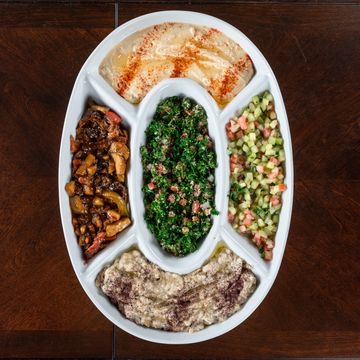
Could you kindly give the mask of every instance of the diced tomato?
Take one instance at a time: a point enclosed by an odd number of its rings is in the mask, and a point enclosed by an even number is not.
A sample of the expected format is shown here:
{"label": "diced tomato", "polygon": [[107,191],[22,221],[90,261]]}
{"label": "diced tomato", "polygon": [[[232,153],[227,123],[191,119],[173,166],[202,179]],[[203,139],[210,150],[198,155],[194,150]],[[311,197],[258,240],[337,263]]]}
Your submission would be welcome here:
{"label": "diced tomato", "polygon": [[270,203],[274,206],[278,205],[280,202],[279,198],[276,196],[272,196],[270,200]]}
{"label": "diced tomato", "polygon": [[192,212],[195,213],[199,213],[200,211],[200,203],[197,199],[196,201],[193,201],[192,204]]}
{"label": "diced tomato", "polygon": [[285,191],[287,189],[287,185],[285,184],[280,184],[279,186],[278,184],[279,191]]}
{"label": "diced tomato", "polygon": [[246,229],[245,225],[241,225],[239,228],[241,232],[246,232]]}
{"label": "diced tomato", "polygon": [[152,182],[151,181],[148,185],[148,187],[150,190],[154,190],[155,188],[155,184]]}
{"label": "diced tomato", "polygon": [[278,176],[279,172],[279,168],[274,168],[271,173],[268,174],[268,178],[273,179],[274,179]]}
{"label": "diced tomato", "polygon": [[175,197],[172,193],[171,195],[169,195],[168,199],[170,203],[174,203],[175,201]]}
{"label": "diced tomato", "polygon": [[187,204],[187,200],[183,198],[184,199],[180,199],[179,203],[181,206],[185,206]]}
{"label": "diced tomato", "polygon": [[274,241],[269,239],[267,239],[265,243],[265,247],[268,251],[269,250],[274,248]]}
{"label": "diced tomato", "polygon": [[259,247],[260,246],[262,242],[262,238],[259,233],[256,233],[254,236],[254,240],[256,241],[254,241],[257,247]]}
{"label": "diced tomato", "polygon": [[159,175],[160,174],[165,174],[167,171],[164,165],[162,164],[158,164],[156,167],[156,169]]}
{"label": "diced tomato", "polygon": [[266,248],[264,251],[264,259],[268,261],[272,260],[273,255],[272,250],[272,249],[267,250]]}
{"label": "diced tomato", "polygon": [[238,120],[240,126],[242,130],[246,130],[248,126],[247,118],[245,116],[241,116]]}
{"label": "diced tomato", "polygon": [[243,222],[244,225],[248,227],[252,224],[252,219],[250,218],[245,218]]}
{"label": "diced tomato", "polygon": [[263,173],[264,171],[264,166],[262,165],[258,165],[257,164],[256,169],[259,173]]}
{"label": "diced tomato", "polygon": [[247,208],[244,212],[244,213],[248,219],[249,218],[254,219],[254,215],[252,211],[248,209]]}
{"label": "diced tomato", "polygon": [[227,136],[230,140],[234,140],[235,138],[234,132],[233,134],[231,130],[231,126],[230,122],[228,122],[225,127]]}
{"label": "diced tomato", "polygon": [[239,158],[240,157],[236,154],[232,154],[230,158],[230,162],[233,163],[237,163]]}
{"label": "diced tomato", "polygon": [[270,162],[275,163],[273,164],[278,165],[279,163],[278,159],[277,159],[274,157],[270,157]]}
{"label": "diced tomato", "polygon": [[122,120],[120,116],[115,113],[111,111],[108,111],[106,115],[111,122],[117,125],[119,125],[120,124]]}
{"label": "diced tomato", "polygon": [[263,134],[265,138],[268,138],[269,137],[271,133],[271,129],[269,128],[264,128],[263,130]]}
{"label": "diced tomato", "polygon": [[179,190],[178,186],[177,185],[173,185],[170,187],[171,191],[172,191],[177,193]]}

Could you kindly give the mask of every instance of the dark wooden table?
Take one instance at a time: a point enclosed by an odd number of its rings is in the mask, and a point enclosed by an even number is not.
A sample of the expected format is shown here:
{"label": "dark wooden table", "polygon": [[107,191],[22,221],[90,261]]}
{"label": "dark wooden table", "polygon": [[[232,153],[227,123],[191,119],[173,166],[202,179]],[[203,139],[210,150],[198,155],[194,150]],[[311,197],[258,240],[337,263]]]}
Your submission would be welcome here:
{"label": "dark wooden table", "polygon": [[[205,359],[340,357],[360,357],[360,206],[359,202],[360,184],[360,7],[357,1],[225,1],[146,1],[75,1],[0,1],[0,205],[0,237],[1,241],[0,270],[0,358],[102,358],[137,359]],[[278,79],[285,100],[292,134],[295,166],[295,195],[292,222],[285,256],[277,279],[267,298],[247,321],[226,335],[200,344],[181,346],[157,345],[137,339],[114,327],[95,307],[84,293],[73,272],[66,250],[60,223],[57,195],[57,167],[60,138],[67,102],[77,73],[90,52],[115,26],[141,14],[166,9],[181,9],[205,12],[230,22],[252,39],[269,61]]]}

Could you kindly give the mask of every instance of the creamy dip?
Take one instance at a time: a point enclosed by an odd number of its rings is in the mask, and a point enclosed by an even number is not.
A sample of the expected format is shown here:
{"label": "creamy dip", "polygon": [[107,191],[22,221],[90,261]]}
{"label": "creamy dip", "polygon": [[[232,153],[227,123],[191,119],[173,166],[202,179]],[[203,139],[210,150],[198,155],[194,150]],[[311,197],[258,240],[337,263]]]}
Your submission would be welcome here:
{"label": "creamy dip", "polygon": [[192,332],[200,330],[209,325],[223,321],[235,313],[254,291],[256,286],[256,278],[248,264],[229,249],[223,247],[201,268],[185,275],[180,275],[161,270],[158,266],[150,262],[137,250],[132,250],[122,254],[113,264],[99,273],[96,282],[101,289],[119,309],[126,318],[146,327],[179,332]]}
{"label": "creamy dip", "polygon": [[152,87],[164,79],[171,78],[189,78],[197,82],[205,88],[220,105],[225,105],[243,89],[250,80],[254,72],[253,64],[250,58],[239,45],[217,29],[207,27],[181,23],[162,23],[135,33],[116,45],[105,58],[100,66],[99,72],[112,87],[123,97],[131,103],[139,103]]}

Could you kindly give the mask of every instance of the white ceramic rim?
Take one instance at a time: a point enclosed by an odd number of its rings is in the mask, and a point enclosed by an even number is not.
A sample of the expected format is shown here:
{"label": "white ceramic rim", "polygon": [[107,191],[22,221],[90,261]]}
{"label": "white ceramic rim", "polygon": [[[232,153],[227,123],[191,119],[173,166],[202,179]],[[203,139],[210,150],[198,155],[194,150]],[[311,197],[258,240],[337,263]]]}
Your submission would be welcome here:
{"label": "white ceramic rim", "polygon": [[[109,34],[97,47],[85,62],[76,79],[67,109],[60,147],[58,185],[61,218],[66,244],[74,270],[84,290],[95,305],[110,321],[130,334],[149,341],[167,344],[179,344],[194,343],[210,339],[226,333],[246,320],[265,298],[277,275],[285,249],[290,224],[293,198],[293,161],[290,131],[283,99],[276,79],[271,68],[264,57],[254,44],[240,31],[231,25],[215,17],[200,13],[184,11],[162,11],[141,16],[122,25]],[[140,161],[139,146],[144,140],[143,132],[159,100],[164,97],[181,93],[191,97],[205,107],[208,115],[209,131],[215,142],[219,165],[216,171],[216,206],[221,212],[219,216],[214,218],[214,224],[211,231],[197,252],[182,259],[172,258],[160,251],[156,242],[152,241],[142,217],[141,185],[142,173]],[[212,325],[198,332],[192,333],[177,333],[145,328],[127,320],[95,285],[95,277],[103,267],[132,246],[138,246],[148,259],[156,263],[165,270],[180,273],[187,273],[201,266],[209,257],[219,242],[223,242],[237,254],[251,264],[258,279],[258,286],[254,293],[238,312],[222,323]],[[256,70],[256,74],[247,86],[222,110],[205,90],[189,79],[171,79],[163,81],[150,91],[138,107],[130,104],[118,95],[103,79],[98,73],[98,68],[102,60],[112,47],[133,33],[150,26],[164,22],[179,22],[217,28],[238,43],[250,55]],[[129,196],[133,222],[132,226],[119,235],[120,236],[85,266],[72,226],[68,197],[64,189],[65,183],[69,181],[71,158],[69,136],[74,133],[88,98],[92,98],[97,101],[110,107],[124,118],[124,124],[130,128],[131,138],[130,142],[131,156],[128,178]],[[226,149],[227,141],[224,128],[227,121],[251,101],[251,97],[268,89],[273,95],[277,114],[284,142],[287,189],[283,196],[283,203],[275,245],[273,260],[266,264],[259,256],[256,248],[245,238],[236,233],[227,222],[227,194],[229,190],[229,173]]]}

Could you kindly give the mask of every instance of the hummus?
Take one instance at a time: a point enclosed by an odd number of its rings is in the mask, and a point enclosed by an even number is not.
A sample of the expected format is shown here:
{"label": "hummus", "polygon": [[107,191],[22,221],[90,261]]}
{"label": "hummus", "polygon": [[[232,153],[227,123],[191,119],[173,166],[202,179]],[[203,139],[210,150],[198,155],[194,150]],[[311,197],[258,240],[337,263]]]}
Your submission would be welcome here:
{"label": "hummus", "polygon": [[253,64],[250,58],[239,45],[217,29],[181,23],[162,23],[135,33],[116,45],[105,58],[100,66],[99,72],[110,85],[123,97],[131,103],[139,103],[152,87],[164,79],[173,78],[189,78],[197,82],[205,88],[221,106],[226,104],[242,90],[250,80],[254,72]]}
{"label": "hummus", "polygon": [[119,309],[126,318],[146,327],[178,332],[192,332],[200,330],[209,325],[223,321],[235,313],[254,291],[256,286],[256,278],[248,264],[229,249],[223,247],[201,268],[185,275],[180,275],[161,270],[158,266],[150,262],[137,250],[132,250],[123,254],[110,266],[99,273],[96,282],[101,289]]}

